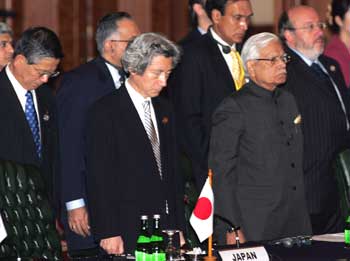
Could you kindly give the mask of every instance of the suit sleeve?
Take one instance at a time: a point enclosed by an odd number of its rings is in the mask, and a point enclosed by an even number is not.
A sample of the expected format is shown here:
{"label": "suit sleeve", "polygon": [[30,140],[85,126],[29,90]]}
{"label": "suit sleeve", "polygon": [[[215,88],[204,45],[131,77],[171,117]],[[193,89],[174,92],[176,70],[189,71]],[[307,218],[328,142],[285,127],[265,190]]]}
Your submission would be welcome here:
{"label": "suit sleeve", "polygon": [[61,173],[61,195],[63,203],[65,203],[73,200],[82,199],[86,200],[85,175],[86,177],[85,155],[84,140],[87,109],[88,105],[83,92],[80,87],[83,84],[78,80],[71,77],[73,76],[69,76],[64,78],[57,95],[57,101],[59,117],[59,143],[60,151]]}
{"label": "suit sleeve", "polygon": [[87,150],[87,188],[89,208],[89,212],[91,217],[92,231],[97,240],[99,240],[120,235],[120,212],[119,208],[120,204],[119,200],[121,197],[119,194],[122,189],[118,180],[118,174],[127,174],[117,169],[118,165],[118,159],[116,150],[117,144],[114,133],[116,131],[113,125],[113,114],[104,106],[94,106],[89,114],[87,124],[87,134],[86,138]]}
{"label": "suit sleeve", "polygon": [[[229,97],[221,104],[213,115],[212,130],[209,154],[209,166],[213,171],[213,186],[215,201],[215,214],[230,221],[234,225],[239,227],[242,223],[242,219],[240,210],[236,196],[236,192],[238,184],[237,167],[238,156],[240,140],[243,130],[244,125],[242,112],[239,106],[232,97]],[[230,227],[229,223],[224,224],[221,219],[217,219],[219,226],[224,227],[220,233],[225,233],[226,229]]]}

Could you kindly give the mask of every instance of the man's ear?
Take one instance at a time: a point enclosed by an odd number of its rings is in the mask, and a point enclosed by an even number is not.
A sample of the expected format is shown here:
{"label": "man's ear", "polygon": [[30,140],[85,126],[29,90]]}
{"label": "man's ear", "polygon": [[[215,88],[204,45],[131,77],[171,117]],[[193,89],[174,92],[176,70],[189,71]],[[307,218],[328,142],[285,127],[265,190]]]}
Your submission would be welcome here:
{"label": "man's ear", "polygon": [[20,54],[19,54],[15,56],[12,63],[16,65],[16,66],[21,65],[27,64],[28,63],[26,57],[24,55]]}
{"label": "man's ear", "polygon": [[336,16],[334,20],[335,20],[335,22],[340,28],[343,27],[343,23],[342,19],[338,16]]}
{"label": "man's ear", "polygon": [[255,79],[255,70],[254,65],[255,61],[250,60],[248,61],[247,61],[246,65],[248,73],[250,78]]}
{"label": "man's ear", "polygon": [[293,32],[289,30],[285,30],[284,33],[284,37],[287,43],[293,43],[294,41],[294,37]]}
{"label": "man's ear", "polygon": [[214,9],[213,11],[212,9],[211,16],[211,20],[212,20],[214,24],[218,24],[220,22],[222,15],[220,11],[216,9]]}

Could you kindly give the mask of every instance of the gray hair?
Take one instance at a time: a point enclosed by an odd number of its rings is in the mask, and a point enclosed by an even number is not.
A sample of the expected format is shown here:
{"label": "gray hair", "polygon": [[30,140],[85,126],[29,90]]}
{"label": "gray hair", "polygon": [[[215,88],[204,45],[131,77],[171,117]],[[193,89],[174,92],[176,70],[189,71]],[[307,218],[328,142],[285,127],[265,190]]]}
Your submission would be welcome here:
{"label": "gray hair", "polygon": [[13,35],[13,31],[12,30],[9,26],[8,24],[1,22],[0,23],[0,34],[10,34],[11,36]]}
{"label": "gray hair", "polygon": [[260,57],[260,50],[267,46],[270,42],[275,41],[280,41],[280,39],[274,34],[266,32],[262,32],[262,33],[257,34],[250,37],[245,43],[242,49],[241,56],[245,72],[245,73],[248,77],[247,62],[250,60],[259,59]]}
{"label": "gray hair", "polygon": [[102,56],[103,50],[104,42],[115,33],[118,33],[118,22],[124,19],[132,19],[131,15],[125,12],[114,12],[116,13],[111,13],[106,15],[101,18],[98,24],[96,32],[96,40],[97,48],[99,52]]}
{"label": "gray hair", "polygon": [[159,56],[163,56],[168,58],[172,58],[172,67],[174,68],[180,60],[181,51],[179,47],[171,41],[165,37],[159,34],[155,33],[144,33],[135,38],[127,47],[121,61],[124,68],[127,72],[134,72],[140,75],[142,75],[154,57]]}

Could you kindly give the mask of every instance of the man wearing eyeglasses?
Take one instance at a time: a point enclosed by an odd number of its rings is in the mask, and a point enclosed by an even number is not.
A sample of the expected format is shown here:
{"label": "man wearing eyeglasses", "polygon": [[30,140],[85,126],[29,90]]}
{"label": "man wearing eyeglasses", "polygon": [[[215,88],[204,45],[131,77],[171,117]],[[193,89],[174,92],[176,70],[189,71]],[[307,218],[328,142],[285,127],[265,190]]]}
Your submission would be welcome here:
{"label": "man wearing eyeglasses", "polygon": [[60,175],[62,186],[61,194],[62,206],[62,219],[65,230],[70,256],[75,256],[92,255],[96,254],[98,249],[90,233],[90,224],[87,208],[87,202],[85,182],[86,178],[85,139],[86,120],[90,106],[98,99],[118,88],[124,83],[126,76],[121,64],[121,58],[128,43],[140,33],[138,26],[129,14],[124,12],[117,12],[108,14],[101,18],[97,27],[96,36],[96,42],[99,56],[92,60],[65,74],[59,87],[57,96],[58,110],[60,115],[59,122],[60,145],[61,159],[61,175]]}
{"label": "man wearing eyeglasses", "polygon": [[303,164],[308,210],[311,218],[313,233],[318,234],[337,232],[342,231],[343,227],[336,183],[335,174],[332,169],[332,162],[337,154],[348,146],[349,124],[349,101],[346,91],[345,83],[338,65],[336,61],[323,55],[325,40],[324,32],[325,24],[321,22],[318,14],[313,8],[306,6],[297,6],[290,9],[281,16],[279,23],[279,32],[286,45],[286,51],[291,57],[291,61],[287,66],[288,79],[284,87],[294,95],[300,111],[302,120],[302,129],[304,137],[304,151]]}
{"label": "man wearing eyeglasses", "polygon": [[213,169],[213,187],[215,199],[215,213],[217,217],[215,231],[219,244],[236,244],[236,232],[240,242],[268,240],[301,235],[308,235],[312,232],[306,205],[302,167],[302,136],[300,124],[300,116],[295,100],[289,92],[283,90],[277,87],[286,81],[287,74],[286,67],[289,57],[284,52],[282,44],[276,35],[269,33],[260,33],[249,38],[244,45],[241,54],[246,73],[250,81],[238,92],[225,99],[214,112],[209,154],[209,167]]}
{"label": "man wearing eyeglasses", "polygon": [[43,27],[35,27],[24,31],[16,43],[13,60],[0,72],[0,116],[1,120],[0,137],[0,159],[11,160],[20,163],[31,164],[40,168],[47,186],[51,199],[54,199],[54,190],[57,185],[53,176],[57,159],[57,132],[55,108],[51,90],[46,84],[51,76],[56,74],[55,72],[60,61],[63,56],[61,45],[59,40],[55,33],[47,28]]}
{"label": "man wearing eyeglasses", "polygon": [[12,31],[10,27],[6,24],[2,22],[0,22],[0,72],[11,60],[14,52],[12,44]]}

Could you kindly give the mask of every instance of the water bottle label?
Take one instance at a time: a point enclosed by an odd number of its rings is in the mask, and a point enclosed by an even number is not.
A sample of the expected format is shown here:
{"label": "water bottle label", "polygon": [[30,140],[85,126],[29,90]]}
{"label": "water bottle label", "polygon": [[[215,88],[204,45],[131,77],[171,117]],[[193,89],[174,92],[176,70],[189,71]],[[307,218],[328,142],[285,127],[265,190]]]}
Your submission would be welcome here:
{"label": "water bottle label", "polygon": [[135,257],[136,261],[151,261],[151,255],[147,253],[139,251],[135,251]]}
{"label": "water bottle label", "polygon": [[165,261],[166,259],[166,254],[164,253],[153,253],[152,256],[152,261]]}
{"label": "water bottle label", "polygon": [[350,244],[350,230],[346,229],[344,232],[344,241],[346,244]]}

